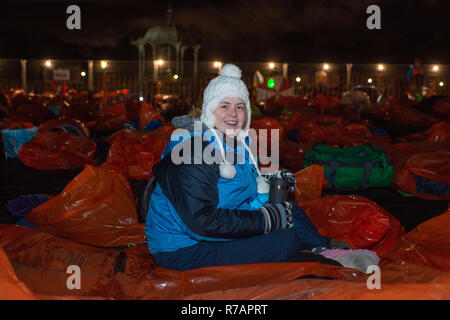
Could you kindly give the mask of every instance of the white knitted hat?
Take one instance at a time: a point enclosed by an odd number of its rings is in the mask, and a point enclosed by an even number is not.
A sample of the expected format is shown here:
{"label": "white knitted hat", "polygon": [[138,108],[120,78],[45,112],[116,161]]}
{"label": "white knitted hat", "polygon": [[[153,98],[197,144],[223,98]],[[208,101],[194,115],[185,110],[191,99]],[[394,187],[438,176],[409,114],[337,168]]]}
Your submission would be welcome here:
{"label": "white knitted hat", "polygon": [[240,134],[241,138],[247,136],[250,125],[251,117],[251,109],[248,90],[246,84],[241,80],[242,72],[238,67],[232,64],[227,64],[222,67],[220,75],[210,81],[204,92],[201,120],[208,128],[214,128],[215,124],[215,117],[213,113],[218,106],[220,101],[225,98],[241,98],[245,103],[247,111],[247,120],[245,126]]}

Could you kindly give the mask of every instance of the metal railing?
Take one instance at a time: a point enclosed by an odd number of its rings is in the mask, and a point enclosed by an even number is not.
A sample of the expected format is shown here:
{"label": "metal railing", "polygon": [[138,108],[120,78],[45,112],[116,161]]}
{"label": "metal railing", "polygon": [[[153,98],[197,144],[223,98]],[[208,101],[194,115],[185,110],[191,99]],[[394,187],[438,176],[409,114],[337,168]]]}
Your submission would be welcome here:
{"label": "metal railing", "polygon": [[[30,92],[53,91],[55,84],[64,82],[70,88],[80,91],[89,91],[97,92],[103,90],[109,92],[126,88],[149,101],[158,93],[175,95],[179,98],[197,100],[210,80],[220,72],[220,64],[209,62],[199,62],[197,77],[193,77],[193,62],[184,62],[183,66],[184,74],[175,74],[175,61],[167,61],[156,69],[152,60],[145,64],[145,73],[142,78],[138,78],[138,61],[105,61],[106,65],[97,60],[36,60],[0,59],[0,89],[23,88]],[[332,96],[341,96],[343,92],[358,85],[367,85],[374,86],[386,96],[392,96],[399,99],[404,99],[408,91],[417,84],[406,81],[406,75],[410,66],[406,64],[395,65],[386,63],[382,69],[376,64],[327,64],[328,68],[322,63],[294,63],[232,62],[239,66],[243,73],[243,79],[252,91],[254,84],[254,75],[258,70],[265,79],[281,74],[293,84],[297,95],[315,95],[319,93]],[[441,95],[449,95],[450,65],[423,65],[426,75],[424,85],[432,92]]]}

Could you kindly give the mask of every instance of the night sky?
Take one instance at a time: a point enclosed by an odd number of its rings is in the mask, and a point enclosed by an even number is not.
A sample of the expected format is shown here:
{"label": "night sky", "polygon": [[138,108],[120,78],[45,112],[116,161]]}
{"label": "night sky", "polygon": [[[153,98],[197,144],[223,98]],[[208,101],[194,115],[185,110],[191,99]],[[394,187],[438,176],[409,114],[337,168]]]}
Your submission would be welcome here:
{"label": "night sky", "polygon": [[[199,58],[206,61],[217,60],[239,62],[250,61],[316,62],[321,61],[367,63],[382,61],[386,63],[411,63],[415,56],[423,57],[424,63],[450,64],[450,0],[404,0],[374,1],[324,0],[304,1],[300,0],[244,1],[229,0],[225,1],[197,0],[186,1],[172,0],[173,24],[192,30],[203,46],[199,53]],[[130,40],[143,36],[148,28],[160,24],[165,24],[168,1],[106,0],[79,1],[35,0],[0,0],[0,58],[23,58],[34,59],[51,57],[55,59],[112,59],[137,60],[137,48],[130,44]],[[67,30],[66,25],[66,7],[72,3],[81,7],[81,30]],[[366,25],[367,15],[366,8],[372,4],[377,4],[381,9],[381,30],[367,30]]]}

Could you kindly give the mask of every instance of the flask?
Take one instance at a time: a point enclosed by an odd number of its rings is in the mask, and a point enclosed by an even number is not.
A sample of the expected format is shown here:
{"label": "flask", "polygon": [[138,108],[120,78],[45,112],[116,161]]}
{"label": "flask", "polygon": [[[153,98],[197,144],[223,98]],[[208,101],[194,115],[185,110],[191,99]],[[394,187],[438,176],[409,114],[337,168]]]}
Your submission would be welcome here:
{"label": "flask", "polygon": [[288,182],[284,179],[271,177],[270,182],[269,203],[273,204],[282,203],[288,200]]}

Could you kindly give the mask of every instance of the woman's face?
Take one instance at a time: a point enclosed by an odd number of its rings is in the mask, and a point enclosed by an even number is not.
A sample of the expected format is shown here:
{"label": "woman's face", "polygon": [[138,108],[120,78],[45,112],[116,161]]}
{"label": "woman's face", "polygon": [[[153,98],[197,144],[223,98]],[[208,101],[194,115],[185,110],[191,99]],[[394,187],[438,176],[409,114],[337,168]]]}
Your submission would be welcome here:
{"label": "woman's face", "polygon": [[215,127],[223,133],[227,135],[232,137],[236,136],[239,132],[244,126],[246,122],[247,111],[246,108],[245,103],[242,99],[238,98],[225,98],[221,100],[218,106],[213,113],[215,116]]}

